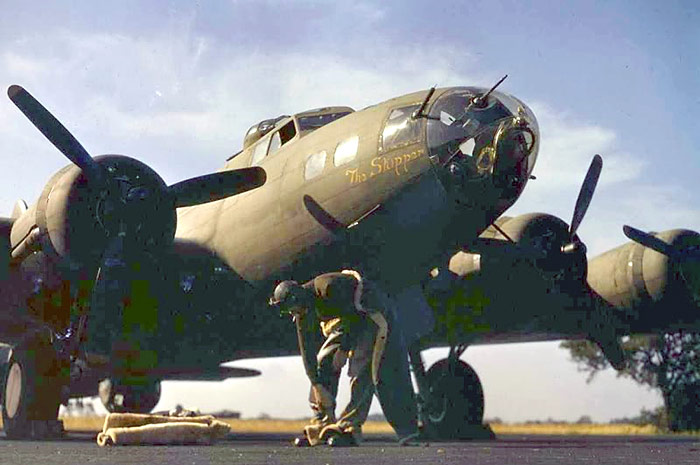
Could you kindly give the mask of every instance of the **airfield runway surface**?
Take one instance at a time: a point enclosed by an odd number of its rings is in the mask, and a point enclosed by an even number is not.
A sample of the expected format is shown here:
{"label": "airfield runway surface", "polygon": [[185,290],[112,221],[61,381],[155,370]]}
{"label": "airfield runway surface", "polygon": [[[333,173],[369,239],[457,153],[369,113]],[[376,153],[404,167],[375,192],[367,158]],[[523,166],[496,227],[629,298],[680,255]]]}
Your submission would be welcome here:
{"label": "airfield runway surface", "polygon": [[229,438],[211,446],[157,446],[97,447],[93,434],[70,433],[61,441],[31,442],[0,440],[0,464],[252,464],[307,464],[311,465],[400,464],[474,464],[478,465],[531,464],[663,464],[700,464],[700,437],[656,436],[633,437],[589,436],[518,436],[504,435],[492,441],[432,442],[427,446],[401,447],[389,436],[372,436],[359,447],[336,449],[325,447],[297,449],[290,444],[290,435],[259,433],[232,434]]}

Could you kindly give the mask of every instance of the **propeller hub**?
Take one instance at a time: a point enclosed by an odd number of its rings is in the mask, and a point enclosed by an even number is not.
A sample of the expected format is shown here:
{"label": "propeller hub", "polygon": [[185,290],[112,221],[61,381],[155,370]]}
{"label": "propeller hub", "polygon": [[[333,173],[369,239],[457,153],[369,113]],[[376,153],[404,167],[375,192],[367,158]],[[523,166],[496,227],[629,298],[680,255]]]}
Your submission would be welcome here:
{"label": "propeller hub", "polygon": [[552,215],[536,213],[523,215],[516,217],[504,222],[501,226],[511,239],[522,247],[527,252],[526,256],[532,256],[529,260],[535,265],[541,275],[547,279],[561,284],[567,282],[574,282],[579,283],[587,277],[587,262],[585,245],[579,240],[578,235],[570,238],[568,225],[561,219]]}
{"label": "propeller hub", "polygon": [[586,255],[587,249],[584,243],[579,240],[564,244],[561,248],[561,252],[565,255],[580,254]]}
{"label": "propeller hub", "polygon": [[108,242],[118,235],[122,235],[126,243],[140,250],[161,248],[172,242],[175,233],[176,217],[173,201],[169,199],[163,180],[148,166],[134,159],[120,155],[103,155],[94,159],[95,165],[105,173],[114,174],[95,180],[77,166],[69,166],[59,172],[46,187],[37,203],[37,225],[48,234],[53,249],[58,255],[76,263],[91,264],[101,257]]}
{"label": "propeller hub", "polygon": [[[113,237],[117,234],[122,234],[132,243],[136,242],[143,247],[158,247],[170,243],[174,237],[176,222],[176,216],[173,203],[167,193],[167,186],[159,175],[145,164],[129,157],[116,155],[95,156],[96,163],[110,173],[109,180],[99,187],[99,198],[95,210],[95,217],[106,237]],[[86,183],[91,184],[90,179]]]}

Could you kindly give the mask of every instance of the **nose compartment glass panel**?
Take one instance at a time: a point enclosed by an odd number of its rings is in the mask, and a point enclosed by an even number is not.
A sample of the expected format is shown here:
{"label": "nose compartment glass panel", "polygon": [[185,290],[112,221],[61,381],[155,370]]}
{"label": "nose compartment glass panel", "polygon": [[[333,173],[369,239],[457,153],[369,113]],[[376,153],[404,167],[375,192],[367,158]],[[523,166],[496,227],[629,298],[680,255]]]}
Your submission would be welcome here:
{"label": "nose compartment glass panel", "polygon": [[[483,142],[485,136],[490,135],[491,139],[495,133],[494,123],[511,115],[507,108],[491,99],[485,108],[472,108],[471,101],[477,94],[464,88],[464,90],[452,90],[439,98],[430,111],[429,121],[428,142],[431,156],[440,160],[441,164],[445,163],[452,157],[460,153],[460,145],[470,140],[475,140],[478,135]],[[479,154],[469,153],[462,153],[462,155],[471,157]]]}
{"label": "nose compartment glass panel", "polygon": [[463,190],[469,184],[486,182],[498,189],[505,198],[517,197],[527,181],[535,161],[539,140],[536,121],[528,108],[514,98],[495,91],[482,106],[474,103],[474,98],[483,94],[485,90],[476,88],[456,88],[440,96],[431,109],[428,118],[427,136],[431,160],[447,174],[451,186]]}

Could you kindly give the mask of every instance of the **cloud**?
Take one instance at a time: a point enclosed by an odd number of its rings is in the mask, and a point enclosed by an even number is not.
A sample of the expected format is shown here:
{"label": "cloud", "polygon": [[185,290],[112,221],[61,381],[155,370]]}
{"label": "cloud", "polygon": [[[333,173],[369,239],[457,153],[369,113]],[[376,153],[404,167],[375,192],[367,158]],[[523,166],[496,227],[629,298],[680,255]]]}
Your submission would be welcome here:
{"label": "cloud", "polygon": [[536,102],[532,107],[537,116],[541,132],[541,143],[539,159],[535,173],[540,178],[545,180],[549,189],[558,189],[581,183],[594,154],[601,154],[604,159],[604,169],[600,179],[600,187],[635,179],[647,164],[643,161],[617,149],[617,135],[613,130],[594,123],[577,120],[576,116],[570,113],[555,110],[548,105]]}
{"label": "cloud", "polygon": [[[214,170],[241,147],[244,132],[252,124],[262,119],[328,105],[349,105],[358,109],[400,94],[426,88],[434,84],[445,86],[492,82],[493,76],[481,70],[477,59],[467,51],[446,46],[440,49],[376,44],[366,52],[372,56],[348,56],[328,50],[321,52],[279,48],[264,54],[192,32],[188,22],[182,22],[178,31],[140,37],[122,34],[57,32],[49,45],[40,37],[26,38],[12,51],[0,51],[3,81],[26,83],[29,90],[50,108],[92,153],[123,153],[138,157],[155,168],[169,182]],[[589,121],[581,121],[576,113],[555,108],[551,102],[531,103],[541,127],[541,150],[534,174],[539,178],[531,182],[513,212],[548,211],[569,221],[577,193],[593,154],[600,153],[604,158],[604,168],[596,195],[582,230],[596,244],[611,244],[597,239],[600,235],[620,239],[598,225],[619,230],[623,218],[643,225],[657,222],[656,230],[675,222],[679,224],[698,215],[689,194],[679,187],[639,184],[640,173],[649,167],[646,162],[619,149],[616,131]],[[19,173],[24,165],[40,166],[35,178],[24,182],[30,189],[12,183],[0,191],[0,201],[12,203],[17,195],[37,196],[45,179],[65,162],[7,101],[0,109],[0,136],[14,159],[4,165]]]}
{"label": "cloud", "polygon": [[[120,34],[59,32],[47,50],[43,39],[36,37],[23,40],[20,54],[0,51],[5,68],[3,80],[22,83],[60,119],[92,153],[123,153],[138,157],[151,164],[170,182],[215,169],[241,146],[244,133],[250,125],[266,118],[332,104],[363,107],[405,92],[426,88],[435,83],[445,85],[472,82],[473,78],[457,71],[451,63],[469,61],[468,54],[447,48],[437,52],[418,48],[374,47],[371,64],[329,52],[317,53],[282,49],[263,54],[194,34],[184,26],[180,34],[166,34],[141,37]],[[14,151],[26,152],[27,140],[18,140],[14,130],[0,128],[0,133]],[[41,136],[24,131],[21,136],[28,135],[38,140]],[[10,118],[21,119],[15,109]],[[9,117],[4,111],[0,117],[3,121]]]}
{"label": "cloud", "polygon": [[386,18],[387,14],[386,9],[382,8],[375,4],[368,2],[359,1],[357,2],[352,2],[346,7],[358,17],[360,21],[365,21],[371,23],[376,23]]}
{"label": "cloud", "polygon": [[554,214],[569,222],[571,218],[578,193],[593,155],[597,153],[603,157],[604,165],[595,195],[579,233],[588,246],[590,257],[627,241],[622,232],[622,224],[630,224],[657,231],[679,227],[700,230],[700,212],[691,192],[681,186],[668,182],[650,183],[641,175],[648,172],[651,166],[646,160],[633,156],[618,148],[618,134],[613,130],[592,122],[580,121],[575,113],[558,110],[544,102],[536,102],[531,106],[538,118],[541,134],[541,148],[534,174],[538,177],[529,183],[524,193],[509,214],[518,214],[530,211],[542,211]]}
{"label": "cloud", "polygon": [[48,71],[48,63],[23,56],[11,51],[4,53],[2,59],[2,63],[6,73],[10,75],[20,76],[43,75]]}
{"label": "cloud", "polygon": [[629,240],[622,234],[622,225],[627,224],[643,230],[658,232],[671,229],[682,228],[700,231],[700,209],[691,192],[678,185],[670,184],[647,184],[636,180],[621,185],[616,189],[601,192],[603,200],[597,198],[591,210],[590,224],[582,226],[582,236],[594,255],[618,245]]}
{"label": "cloud", "polygon": [[[185,20],[177,31],[140,37],[126,34],[58,32],[49,44],[39,37],[24,38],[12,51],[0,52],[3,81],[26,83],[29,90],[52,110],[92,153],[127,153],[153,165],[169,183],[218,168],[226,157],[240,149],[244,132],[250,125],[262,119],[328,105],[347,105],[360,108],[397,95],[429,87],[491,82],[494,77],[480,70],[478,61],[467,51],[446,46],[441,49],[377,44],[366,52],[372,57],[347,56],[327,50],[322,52],[280,48],[263,54],[211,37],[195,34]],[[619,213],[635,212],[639,224],[664,223],[654,227],[698,217],[689,194],[679,187],[660,185],[639,185],[640,173],[649,167],[646,162],[619,149],[616,131],[593,122],[579,120],[575,112],[555,108],[551,102],[533,102],[542,133],[539,159],[534,173],[538,179],[531,182],[513,212],[548,211],[568,221],[581,183],[594,153],[604,156],[604,168],[596,196],[582,233],[598,220],[608,226]],[[44,179],[65,162],[6,102],[0,110],[0,136],[13,156],[21,155],[22,163],[41,166],[36,175]],[[18,195],[17,185],[0,192],[3,202]],[[36,196],[43,181],[29,181]],[[18,160],[4,165],[19,171]],[[595,236],[607,234],[599,229],[591,229]],[[374,8],[362,3],[358,9]]]}

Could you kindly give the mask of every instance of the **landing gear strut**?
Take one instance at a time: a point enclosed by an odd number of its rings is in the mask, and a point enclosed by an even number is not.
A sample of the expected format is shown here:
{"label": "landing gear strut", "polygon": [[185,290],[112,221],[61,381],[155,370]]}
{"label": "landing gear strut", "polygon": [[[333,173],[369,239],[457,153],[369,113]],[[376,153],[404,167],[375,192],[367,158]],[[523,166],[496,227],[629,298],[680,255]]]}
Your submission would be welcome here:
{"label": "landing gear strut", "polygon": [[411,365],[419,387],[418,393],[420,418],[426,434],[436,439],[452,439],[493,438],[493,434],[488,427],[483,425],[484,405],[483,389],[478,376],[471,366],[459,358],[467,347],[459,346],[450,348],[450,355],[434,364],[425,372],[422,357],[419,350],[413,348],[410,352]]}
{"label": "landing gear strut", "polygon": [[2,396],[2,412],[3,428],[8,439],[37,439],[60,436],[63,431],[61,422],[57,419],[59,406],[61,402],[61,388],[65,385],[64,378],[66,374],[53,346],[47,341],[36,340],[13,347],[12,353],[3,373]]}

